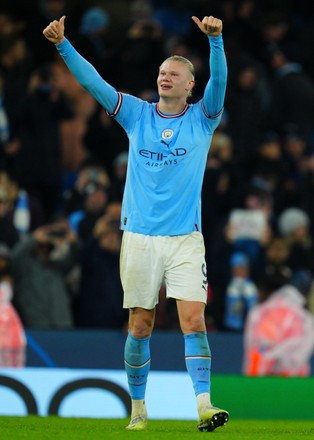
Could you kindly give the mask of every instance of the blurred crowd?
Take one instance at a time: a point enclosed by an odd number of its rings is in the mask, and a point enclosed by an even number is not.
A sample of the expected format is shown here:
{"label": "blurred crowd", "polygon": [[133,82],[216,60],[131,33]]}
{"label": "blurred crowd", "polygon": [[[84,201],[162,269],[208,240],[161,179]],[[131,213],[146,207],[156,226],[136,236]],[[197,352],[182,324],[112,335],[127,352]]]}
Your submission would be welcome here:
{"label": "blurred crowd", "polygon": [[[309,2],[302,0],[212,0],[119,0],[115,1],[59,0],[13,0],[0,5],[0,283],[10,283],[14,293],[12,301],[26,328],[124,328],[128,317],[122,306],[122,289],[119,276],[120,216],[128,156],[127,139],[122,129],[76,81],[64,65],[56,50],[42,35],[42,31],[50,21],[66,15],[66,35],[80,53],[92,63],[106,80],[118,89],[152,102],[158,101],[155,87],[158,67],[166,57],[175,53],[189,58],[196,68],[196,86],[191,102],[199,100],[210,75],[208,61],[209,52],[208,43],[191,20],[191,14],[202,18],[210,14],[223,19],[223,33],[229,73],[224,115],[221,123],[214,135],[206,167],[203,189],[202,213],[209,283],[207,317],[208,328],[242,332],[247,312],[262,299],[259,286],[271,277],[279,282],[273,286],[291,285],[303,295],[310,311],[314,313],[314,196],[314,21]],[[165,301],[165,291],[161,288],[156,325],[160,329],[178,329],[172,301]]]}

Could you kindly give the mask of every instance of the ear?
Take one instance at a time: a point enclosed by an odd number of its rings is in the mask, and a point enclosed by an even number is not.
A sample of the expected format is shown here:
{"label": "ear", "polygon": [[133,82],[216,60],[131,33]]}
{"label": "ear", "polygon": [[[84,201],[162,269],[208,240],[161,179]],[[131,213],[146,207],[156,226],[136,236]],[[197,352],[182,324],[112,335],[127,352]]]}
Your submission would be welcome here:
{"label": "ear", "polygon": [[195,84],[195,82],[196,81],[193,80],[189,81],[189,82],[186,88],[185,89],[186,91],[190,91],[194,88]]}

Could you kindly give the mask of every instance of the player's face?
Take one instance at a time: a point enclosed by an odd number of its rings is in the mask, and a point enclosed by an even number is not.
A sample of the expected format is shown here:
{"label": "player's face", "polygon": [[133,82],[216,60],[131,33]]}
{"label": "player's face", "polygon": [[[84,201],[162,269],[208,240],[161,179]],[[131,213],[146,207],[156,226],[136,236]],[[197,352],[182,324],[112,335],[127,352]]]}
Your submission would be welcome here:
{"label": "player's face", "polygon": [[159,74],[157,80],[158,92],[160,97],[177,98],[187,97],[190,91],[194,85],[194,81],[192,75],[187,66],[183,63],[175,61],[170,60],[166,60],[160,67]]}

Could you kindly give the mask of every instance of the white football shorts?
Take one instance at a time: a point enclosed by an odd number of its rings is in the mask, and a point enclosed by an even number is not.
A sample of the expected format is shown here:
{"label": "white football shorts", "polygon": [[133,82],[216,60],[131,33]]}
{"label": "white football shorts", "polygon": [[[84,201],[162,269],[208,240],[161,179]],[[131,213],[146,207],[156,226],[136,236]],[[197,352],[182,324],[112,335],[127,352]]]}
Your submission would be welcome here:
{"label": "white football shorts", "polygon": [[207,272],[205,258],[205,250],[202,232],[194,232],[188,235],[170,236],[151,236],[124,231],[120,257],[120,271],[122,284],[124,291],[124,297],[123,308],[129,308],[140,307],[146,309],[153,309],[158,303],[160,286],[165,282],[167,298],[173,298],[188,301],[198,301],[206,304],[207,298]]}

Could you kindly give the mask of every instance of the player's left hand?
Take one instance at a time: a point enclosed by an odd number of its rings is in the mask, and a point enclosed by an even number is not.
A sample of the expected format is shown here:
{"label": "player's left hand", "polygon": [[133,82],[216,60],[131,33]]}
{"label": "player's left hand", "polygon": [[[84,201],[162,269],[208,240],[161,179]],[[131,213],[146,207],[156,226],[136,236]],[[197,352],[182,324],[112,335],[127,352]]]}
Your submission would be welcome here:
{"label": "player's left hand", "polygon": [[65,16],[62,16],[58,22],[58,20],[54,20],[43,30],[43,34],[47,39],[49,41],[55,44],[59,44],[64,40],[65,24]]}
{"label": "player's left hand", "polygon": [[197,16],[192,16],[192,20],[196,23],[200,30],[205,34],[209,36],[216,36],[220,35],[222,31],[223,25],[221,20],[212,16],[205,16],[201,22],[199,18],[195,17]]}

